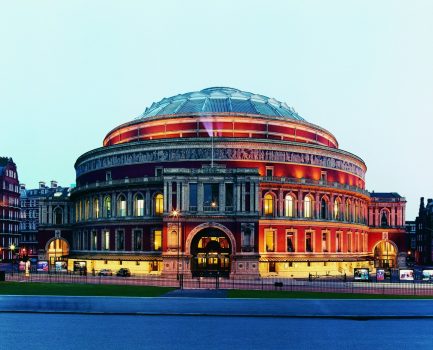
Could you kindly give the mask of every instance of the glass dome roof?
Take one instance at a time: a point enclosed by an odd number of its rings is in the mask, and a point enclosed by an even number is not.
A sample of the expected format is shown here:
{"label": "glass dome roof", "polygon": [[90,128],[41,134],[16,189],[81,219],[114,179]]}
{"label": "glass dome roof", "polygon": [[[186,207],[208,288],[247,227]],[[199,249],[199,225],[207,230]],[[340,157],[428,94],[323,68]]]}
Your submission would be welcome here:
{"label": "glass dome roof", "polygon": [[265,96],[251,93],[228,87],[213,87],[194,92],[186,93],[163,99],[153,104],[145,110],[143,114],[135,119],[139,119],[163,115],[184,114],[219,113],[235,113],[282,117],[296,120],[305,121],[302,117],[297,114],[294,110],[285,103]]}

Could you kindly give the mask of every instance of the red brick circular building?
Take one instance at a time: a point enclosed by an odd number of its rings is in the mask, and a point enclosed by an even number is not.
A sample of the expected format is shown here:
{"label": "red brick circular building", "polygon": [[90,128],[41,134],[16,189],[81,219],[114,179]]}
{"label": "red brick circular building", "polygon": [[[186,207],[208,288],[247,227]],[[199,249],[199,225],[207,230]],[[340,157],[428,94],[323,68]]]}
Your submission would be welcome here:
{"label": "red brick circular building", "polygon": [[[217,274],[224,276],[270,276],[304,277],[311,273],[352,273],[355,267],[372,267],[376,256],[376,266],[395,266],[400,243],[405,241],[398,228],[404,226],[404,211],[397,221],[389,214],[381,223],[377,233],[370,237],[369,216],[370,195],[365,189],[366,166],[362,159],[338,148],[338,141],[329,131],[306,121],[291,108],[277,100],[231,88],[215,87],[162,99],[147,109],[141,116],[110,131],[105,138],[102,147],[84,154],[76,161],[77,187],[71,193],[75,213],[70,268],[75,260],[84,262],[88,270],[127,267],[134,273],[147,274],[207,276]],[[378,253],[387,248],[386,257]],[[386,237],[382,235],[383,228],[387,228]],[[404,198],[399,205],[404,209]]]}

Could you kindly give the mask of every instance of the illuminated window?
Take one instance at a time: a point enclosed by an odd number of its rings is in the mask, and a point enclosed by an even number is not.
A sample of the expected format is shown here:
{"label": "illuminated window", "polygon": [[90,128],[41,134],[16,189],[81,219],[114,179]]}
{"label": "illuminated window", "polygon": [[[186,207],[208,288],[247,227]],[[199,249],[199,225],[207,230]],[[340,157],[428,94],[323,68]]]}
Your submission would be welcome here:
{"label": "illuminated window", "polygon": [[170,247],[173,248],[177,248],[178,246],[178,237],[177,232],[176,230],[172,230],[169,234],[169,242],[168,242]]}
{"label": "illuminated window", "polygon": [[109,230],[105,230],[102,232],[102,236],[103,242],[102,241],[103,250],[109,250],[110,248],[110,232]]}
{"label": "illuminated window", "polygon": [[274,252],[275,250],[275,231],[271,229],[266,229],[265,232],[265,248],[266,252]]}
{"label": "illuminated window", "polygon": [[118,197],[117,202],[118,216],[123,217],[127,216],[126,215],[126,207],[127,209],[126,203],[126,199],[124,195],[123,194]]}
{"label": "illuminated window", "polygon": [[339,220],[340,218],[340,201],[339,199],[335,199],[334,204],[334,216],[333,214],[334,220]]}
{"label": "illuminated window", "polygon": [[160,230],[155,230],[153,233],[153,250],[156,251],[160,251],[162,248],[162,231]]}
{"label": "illuminated window", "polygon": [[136,194],[134,201],[134,215],[137,216],[144,216],[144,198],[142,194]]}
{"label": "illuminated window", "polygon": [[285,216],[288,217],[293,217],[294,209],[294,200],[292,196],[290,195],[286,195],[285,200]]}
{"label": "illuminated window", "polygon": [[345,217],[346,221],[351,221],[351,205],[350,200],[347,200],[346,203]]}
{"label": "illuminated window", "polygon": [[111,196],[107,195],[104,199],[104,213],[106,218],[110,218],[111,216]]}
{"label": "illuminated window", "polygon": [[312,216],[312,202],[311,197],[307,195],[304,199],[304,217],[307,218],[311,218]]}
{"label": "illuminated window", "polygon": [[93,218],[98,219],[99,217],[99,202],[98,198],[94,198],[93,201]]}
{"label": "illuminated window", "polygon": [[264,197],[264,215],[272,216],[274,214],[273,197],[270,193],[267,193]]}
{"label": "illuminated window", "polygon": [[163,213],[163,195],[161,194],[157,194],[155,197],[155,215],[162,215]]}

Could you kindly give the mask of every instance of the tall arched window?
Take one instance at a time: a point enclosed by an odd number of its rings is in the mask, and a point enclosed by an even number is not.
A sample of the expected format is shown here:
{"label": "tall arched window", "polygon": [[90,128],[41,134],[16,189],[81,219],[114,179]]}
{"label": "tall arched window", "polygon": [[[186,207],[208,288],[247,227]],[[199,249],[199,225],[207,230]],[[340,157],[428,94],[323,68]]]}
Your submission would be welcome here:
{"label": "tall arched window", "polygon": [[334,220],[339,220],[340,218],[340,211],[341,203],[339,198],[338,198],[334,200],[334,204],[333,215]]}
{"label": "tall arched window", "polygon": [[104,199],[104,211],[105,217],[110,218],[112,214],[111,205],[111,197],[110,195],[106,195]]}
{"label": "tall arched window", "polygon": [[359,222],[359,204],[357,201],[355,204],[355,215],[354,220],[355,222]]}
{"label": "tall arched window", "polygon": [[308,194],[304,199],[304,217],[307,218],[312,218],[312,200],[310,196]]}
{"label": "tall arched window", "polygon": [[134,200],[134,215],[137,216],[144,216],[144,198],[142,194],[139,193],[135,195]]}
{"label": "tall arched window", "polygon": [[155,209],[155,215],[162,215],[163,213],[163,195],[159,193],[159,194],[156,195],[154,201],[156,202],[154,203]]}
{"label": "tall arched window", "polygon": [[293,217],[294,209],[294,200],[292,196],[288,194],[285,197],[285,216],[288,217]]}
{"label": "tall arched window", "polygon": [[273,196],[269,193],[267,193],[264,197],[264,215],[268,216],[272,216],[274,213]]}
{"label": "tall arched window", "polygon": [[90,216],[90,201],[91,200],[87,199],[85,201],[84,209],[85,207],[84,213],[85,211],[85,219],[88,220]]}
{"label": "tall arched window", "polygon": [[389,225],[388,216],[388,212],[385,210],[384,209],[381,213],[381,227],[388,227]]}
{"label": "tall arched window", "polygon": [[54,220],[53,220],[56,225],[61,225],[63,222],[63,216],[62,209],[58,207],[54,210]]}
{"label": "tall arched window", "polygon": [[117,205],[118,215],[116,216],[125,217],[126,215],[127,209],[126,200],[125,196],[122,194],[118,196],[117,201]]}
{"label": "tall arched window", "polygon": [[351,205],[350,200],[348,200],[346,201],[345,214],[345,220],[347,221],[351,221]]}
{"label": "tall arched window", "polygon": [[93,215],[92,215],[94,219],[98,219],[99,217],[99,200],[96,196],[93,200]]}
{"label": "tall arched window", "polygon": [[328,201],[324,196],[321,201],[321,219],[328,219]]}

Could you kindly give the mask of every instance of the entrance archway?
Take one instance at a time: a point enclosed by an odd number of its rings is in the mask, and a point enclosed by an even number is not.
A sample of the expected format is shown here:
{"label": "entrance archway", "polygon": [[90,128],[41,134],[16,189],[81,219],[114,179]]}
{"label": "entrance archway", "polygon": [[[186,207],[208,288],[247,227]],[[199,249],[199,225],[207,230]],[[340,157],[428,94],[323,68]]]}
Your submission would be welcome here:
{"label": "entrance archway", "polygon": [[377,243],[374,249],[374,259],[376,268],[392,268],[396,267],[396,264],[398,251],[397,247],[393,241],[384,240]]}
{"label": "entrance archway", "polygon": [[230,240],[227,234],[218,228],[212,227],[208,227],[195,234],[191,241],[190,251],[192,256],[191,268],[192,276],[195,277],[207,277],[216,276],[229,277],[230,271],[232,247]]}
{"label": "entrance archway", "polygon": [[63,238],[53,238],[47,242],[46,247],[46,254],[50,265],[54,265],[56,261],[64,261],[63,257],[69,255],[69,243]]}

